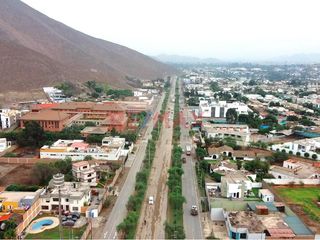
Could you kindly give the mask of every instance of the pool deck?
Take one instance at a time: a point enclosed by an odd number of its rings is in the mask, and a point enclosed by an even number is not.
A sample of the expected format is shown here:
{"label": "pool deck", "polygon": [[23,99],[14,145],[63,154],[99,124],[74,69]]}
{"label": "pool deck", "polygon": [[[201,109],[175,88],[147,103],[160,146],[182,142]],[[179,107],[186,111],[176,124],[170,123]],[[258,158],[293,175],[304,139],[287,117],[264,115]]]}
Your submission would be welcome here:
{"label": "pool deck", "polygon": [[[26,231],[27,233],[32,234],[36,234],[44,231],[50,229],[57,227],[59,224],[59,219],[56,217],[42,217],[44,218],[40,218],[33,221],[28,227]],[[52,220],[53,222],[52,224],[48,226],[44,226],[38,229],[34,230],[32,230],[33,223],[34,224],[38,222],[44,220]]]}

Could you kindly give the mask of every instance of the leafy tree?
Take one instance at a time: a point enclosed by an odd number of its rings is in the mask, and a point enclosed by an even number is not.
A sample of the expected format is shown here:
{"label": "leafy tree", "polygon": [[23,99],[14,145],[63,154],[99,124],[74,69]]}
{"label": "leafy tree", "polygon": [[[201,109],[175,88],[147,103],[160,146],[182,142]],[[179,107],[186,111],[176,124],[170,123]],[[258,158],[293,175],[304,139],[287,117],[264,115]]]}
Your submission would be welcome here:
{"label": "leafy tree", "polygon": [[71,97],[77,94],[78,92],[78,90],[75,84],[71,82],[67,81],[68,82],[64,82],[56,86],[56,88],[61,90],[66,97]]}
{"label": "leafy tree", "polygon": [[199,160],[202,160],[207,154],[206,150],[200,147],[197,147],[195,151],[196,151],[196,155]]}
{"label": "leafy tree", "polygon": [[226,119],[227,123],[231,124],[235,124],[237,122],[238,118],[238,114],[236,110],[237,109],[231,108],[227,110],[226,115]]}
{"label": "leafy tree", "polygon": [[225,137],[223,140],[223,144],[228,146],[234,149],[238,148],[237,147],[237,144],[235,139],[231,137]]}
{"label": "leafy tree", "polygon": [[294,115],[291,115],[287,117],[287,121],[297,121],[300,119],[298,117]]}
{"label": "leafy tree", "polygon": [[257,85],[257,82],[253,79],[251,79],[248,83],[249,86],[253,86]]}
{"label": "leafy tree", "polygon": [[237,169],[240,170],[242,166],[242,161],[238,159],[236,161]]}
{"label": "leafy tree", "polygon": [[286,160],[290,157],[289,156],[286,152],[278,151],[271,154],[273,155],[269,158],[271,162],[273,162],[284,163],[282,162]]}
{"label": "leafy tree", "polygon": [[248,161],[244,164],[244,168],[248,171],[249,171],[253,172],[257,174],[257,178],[258,180],[262,180],[268,173],[269,167],[270,167],[268,162],[264,161],[261,161],[260,159],[256,159],[252,161]]}
{"label": "leafy tree", "polygon": [[37,122],[33,121],[29,121],[25,123],[25,127],[20,133],[18,136],[17,141],[19,146],[27,146],[35,148],[38,148],[42,146],[45,140],[45,136],[43,128]]}
{"label": "leafy tree", "polygon": [[299,124],[306,126],[315,126],[316,124],[312,121],[306,117],[301,117],[303,118],[299,120]]}
{"label": "leafy tree", "polygon": [[187,100],[187,104],[190,106],[198,106],[199,104],[199,100],[197,99],[198,98],[192,97]]}
{"label": "leafy tree", "polygon": [[210,84],[210,88],[212,92],[216,92],[221,91],[221,89],[218,84],[217,82],[211,82]]}
{"label": "leafy tree", "polygon": [[16,237],[16,229],[17,225],[14,221],[10,220],[8,220],[3,222],[5,225],[5,230],[3,231],[0,230],[0,239],[15,239]]}

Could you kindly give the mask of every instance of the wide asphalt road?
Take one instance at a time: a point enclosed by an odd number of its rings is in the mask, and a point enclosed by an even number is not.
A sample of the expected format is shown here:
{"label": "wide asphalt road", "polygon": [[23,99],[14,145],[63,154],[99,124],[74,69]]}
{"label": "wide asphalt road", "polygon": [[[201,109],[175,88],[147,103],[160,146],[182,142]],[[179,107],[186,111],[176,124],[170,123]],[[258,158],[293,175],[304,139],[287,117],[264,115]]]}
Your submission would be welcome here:
{"label": "wide asphalt road", "polygon": [[[197,179],[195,171],[195,164],[194,160],[192,156],[194,153],[194,146],[193,149],[193,154],[190,156],[186,156],[186,163],[183,164],[184,173],[182,177],[182,192],[187,202],[183,206],[183,218],[184,228],[186,235],[186,239],[203,239],[203,233],[201,223],[200,204],[197,185]],[[189,127],[186,127],[186,122],[188,122],[190,127],[190,122],[193,121],[191,114],[189,111],[188,107],[184,106],[183,92],[180,88],[180,108],[183,112],[180,112],[180,122],[181,132],[180,143],[181,147],[185,150],[187,145],[192,145],[192,140],[189,136]],[[199,212],[198,216],[193,216],[190,214],[191,206],[197,204]],[[180,80],[178,84],[181,84]]]}

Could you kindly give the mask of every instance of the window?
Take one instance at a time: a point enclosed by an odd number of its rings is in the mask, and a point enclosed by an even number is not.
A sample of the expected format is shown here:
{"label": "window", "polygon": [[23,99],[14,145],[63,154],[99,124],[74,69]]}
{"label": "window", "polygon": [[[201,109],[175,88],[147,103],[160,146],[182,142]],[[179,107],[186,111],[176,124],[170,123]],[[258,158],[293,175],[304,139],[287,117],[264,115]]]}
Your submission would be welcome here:
{"label": "window", "polygon": [[49,208],[49,206],[45,205],[41,206],[41,209],[44,210],[48,210]]}
{"label": "window", "polygon": [[46,199],[45,202],[48,203],[50,202],[50,199]]}
{"label": "window", "polygon": [[67,198],[64,200],[67,202],[69,202],[69,199]]}
{"label": "window", "polygon": [[74,211],[78,211],[78,207],[73,207],[72,210]]}
{"label": "window", "polygon": [[53,198],[53,201],[58,202],[59,200],[59,198]]}
{"label": "window", "polygon": [[245,233],[240,233],[240,239],[246,239],[247,238],[247,234]]}

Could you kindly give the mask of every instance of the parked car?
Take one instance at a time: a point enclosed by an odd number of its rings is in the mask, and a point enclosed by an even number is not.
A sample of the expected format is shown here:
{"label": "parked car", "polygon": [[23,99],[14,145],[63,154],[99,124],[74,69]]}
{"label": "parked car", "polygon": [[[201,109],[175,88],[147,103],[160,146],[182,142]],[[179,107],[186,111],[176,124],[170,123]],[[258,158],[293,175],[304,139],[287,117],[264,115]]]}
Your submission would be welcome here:
{"label": "parked car", "polygon": [[80,216],[80,213],[76,212],[71,212],[71,214],[73,217],[77,217],[79,220]]}
{"label": "parked car", "polygon": [[75,222],[72,220],[69,220],[62,222],[62,226],[74,226]]}

